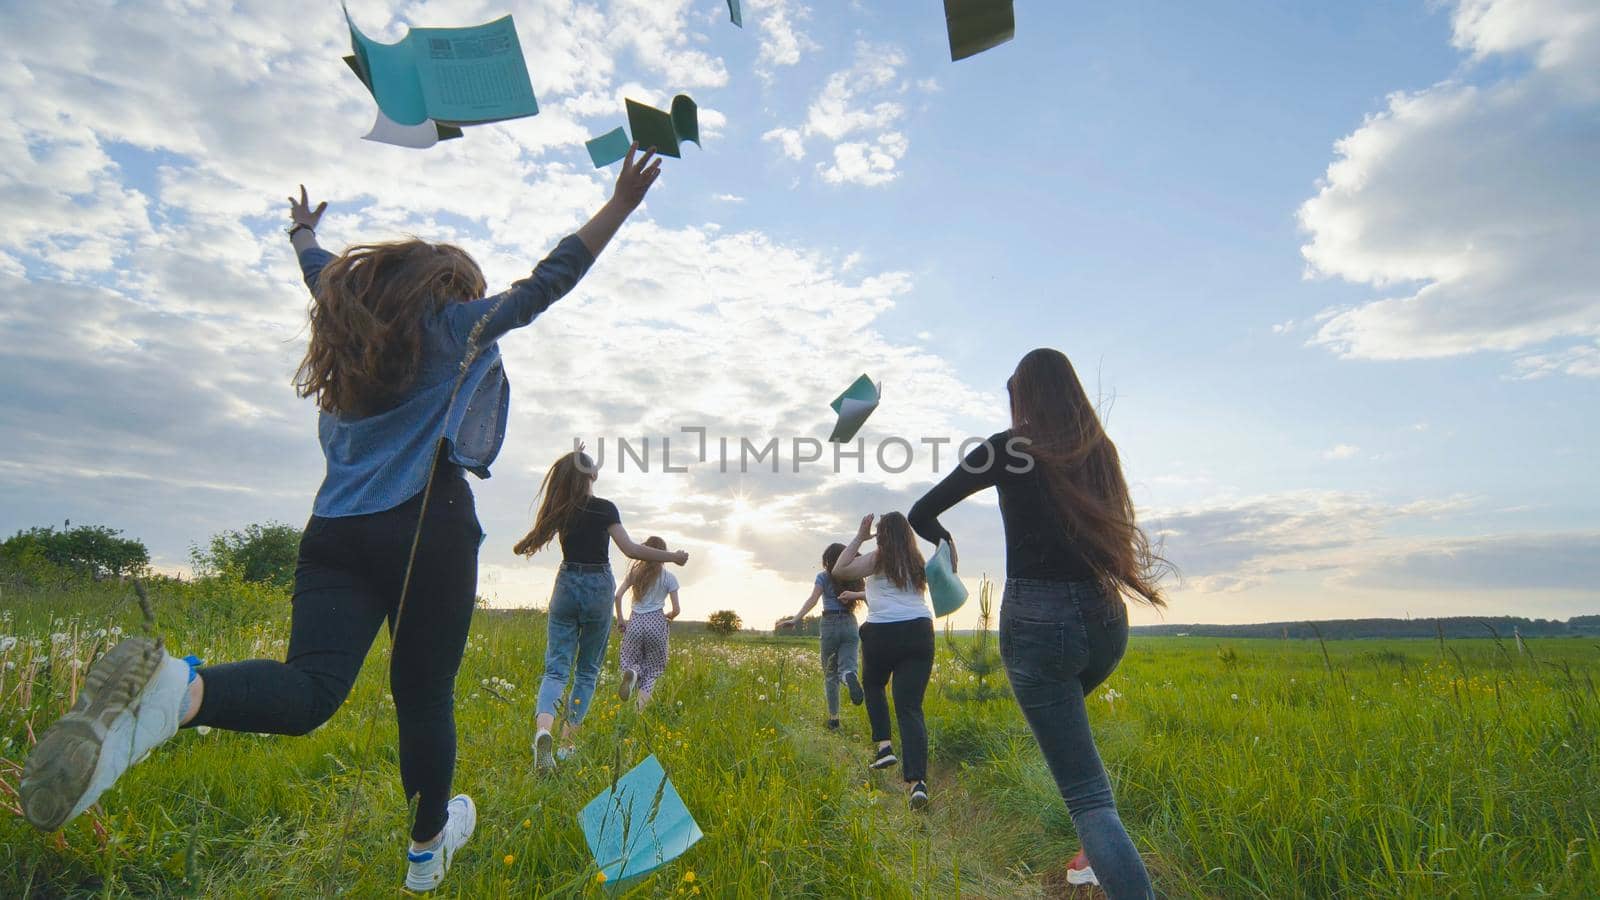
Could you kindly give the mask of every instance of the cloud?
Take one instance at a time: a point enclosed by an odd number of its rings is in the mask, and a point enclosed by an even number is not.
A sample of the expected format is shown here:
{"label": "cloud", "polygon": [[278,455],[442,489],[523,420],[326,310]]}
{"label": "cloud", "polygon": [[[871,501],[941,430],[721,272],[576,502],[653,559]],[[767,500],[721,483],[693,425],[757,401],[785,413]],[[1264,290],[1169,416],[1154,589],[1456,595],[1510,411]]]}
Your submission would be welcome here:
{"label": "cloud", "polygon": [[906,55],[896,47],[861,42],[857,45],[853,65],[830,75],[807,109],[806,119],[797,127],[782,127],[769,130],[762,139],[775,142],[787,159],[798,161],[806,157],[806,142],[816,140],[832,142],[832,160],[816,163],[816,172],[825,183],[881,186],[897,178],[897,165],[910,147],[905,133],[896,129],[906,115],[906,108],[896,98],[908,87],[900,81],[899,70],[906,65]]}
{"label": "cloud", "polygon": [[1600,533],[1554,533],[1550,534],[1516,534],[1432,541],[1379,555],[1348,581],[1353,586],[1414,590],[1559,590],[1592,592],[1600,579]]}
{"label": "cloud", "polygon": [[797,65],[806,53],[817,49],[817,45],[798,27],[798,23],[808,19],[811,11],[804,4],[787,0],[758,0],[749,4],[749,12],[756,15],[761,36],[756,71],[765,80],[771,80],[776,67],[785,67]]}
{"label": "cloud", "polygon": [[1529,62],[1487,85],[1456,78],[1417,92],[1399,93],[1336,146],[1338,157],[1329,167],[1316,196],[1303,203],[1298,216],[1309,238],[1302,249],[1311,274],[1373,285],[1386,294],[1351,307],[1325,310],[1313,342],[1347,358],[1426,359],[1489,351],[1536,351],[1522,369],[1595,376],[1586,348],[1600,332],[1600,254],[1594,253],[1594,235],[1600,232],[1600,129],[1600,7],[1582,0],[1460,0],[1453,15],[1453,40],[1476,63]]}
{"label": "cloud", "polygon": [[1340,443],[1325,451],[1322,455],[1324,459],[1333,460],[1344,460],[1353,458],[1360,453],[1360,448],[1353,445]]}

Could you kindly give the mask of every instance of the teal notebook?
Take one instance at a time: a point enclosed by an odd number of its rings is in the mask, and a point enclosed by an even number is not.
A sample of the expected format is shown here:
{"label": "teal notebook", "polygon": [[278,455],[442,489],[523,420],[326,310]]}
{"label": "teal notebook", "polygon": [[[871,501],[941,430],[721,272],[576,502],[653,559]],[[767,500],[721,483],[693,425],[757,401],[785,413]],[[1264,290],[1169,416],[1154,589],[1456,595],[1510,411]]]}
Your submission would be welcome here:
{"label": "teal notebook", "polygon": [[692,142],[700,146],[696,104],[690,97],[680,94],[673,98],[670,113],[630,99],[625,100],[628,119],[633,141],[643,149],[654,147],[659,155],[681,158],[680,150],[682,142]]}
{"label": "teal notebook", "polygon": [[626,157],[631,145],[630,141],[623,128],[617,127],[611,131],[586,142],[585,146],[596,168],[602,168]]}
{"label": "teal notebook", "polygon": [[838,397],[830,405],[838,418],[828,441],[842,443],[851,441],[879,404],[881,397],[881,384],[874,384],[867,375],[862,374]]}
{"label": "teal notebook", "polygon": [[412,126],[431,120],[448,125],[478,124],[536,115],[538,108],[511,15],[483,25],[457,28],[413,28],[396,44],[382,44],[363,35],[345,10],[354,53],[353,67],[373,95],[382,114],[400,126]]}
{"label": "teal notebook", "polygon": [[[441,141],[461,138],[464,134],[459,127],[441,124],[428,119],[416,125],[401,125],[388,118],[379,110],[372,130],[363,139],[406,147],[422,149]],[[345,62],[371,93],[371,89],[354,55],[342,57]]]}
{"label": "teal notebook", "polygon": [[650,755],[582,809],[579,822],[592,856],[608,888],[615,888],[646,875],[680,856],[704,835],[654,755]]}
{"label": "teal notebook", "polygon": [[946,616],[961,608],[968,597],[968,592],[960,578],[954,572],[951,547],[948,541],[941,540],[935,553],[926,564],[925,573],[929,595],[936,617]]}

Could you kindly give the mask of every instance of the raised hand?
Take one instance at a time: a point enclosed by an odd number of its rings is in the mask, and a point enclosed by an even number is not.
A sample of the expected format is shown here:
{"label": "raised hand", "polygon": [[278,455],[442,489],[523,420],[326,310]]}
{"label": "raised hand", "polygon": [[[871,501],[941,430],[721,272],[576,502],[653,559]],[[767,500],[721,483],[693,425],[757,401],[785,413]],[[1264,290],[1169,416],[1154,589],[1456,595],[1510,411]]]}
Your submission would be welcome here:
{"label": "raised hand", "polygon": [[636,141],[631,145],[617,178],[612,199],[630,211],[637,208],[659,175],[661,168],[661,159],[656,155],[654,147],[649,148],[636,162],[635,157],[639,147]]}
{"label": "raised hand", "polygon": [[311,209],[306,189],[303,183],[300,187],[300,197],[297,201],[292,195],[288,198],[290,205],[290,216],[293,223],[314,231],[328,205],[326,201],[319,203],[315,209]]}
{"label": "raised hand", "polygon": [[869,513],[862,520],[858,529],[857,536],[858,541],[864,541],[870,538],[872,526],[875,516]]}
{"label": "raised hand", "polygon": [[689,557],[688,552],[681,550],[676,552],[674,557],[673,562],[680,567],[686,565]]}

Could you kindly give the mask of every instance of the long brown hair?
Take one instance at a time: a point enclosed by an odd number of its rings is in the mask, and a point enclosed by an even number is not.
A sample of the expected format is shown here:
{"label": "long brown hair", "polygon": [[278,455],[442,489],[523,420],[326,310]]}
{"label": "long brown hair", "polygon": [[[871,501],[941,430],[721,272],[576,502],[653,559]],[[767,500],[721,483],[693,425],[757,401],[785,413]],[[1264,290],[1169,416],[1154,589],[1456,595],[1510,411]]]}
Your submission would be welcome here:
{"label": "long brown hair", "polygon": [[321,411],[359,417],[383,411],[399,399],[415,378],[421,357],[423,331],[427,317],[448,303],[479,299],[485,293],[485,277],[470,256],[456,246],[412,240],[352,246],[322,268],[309,310],[311,342],[293,380],[299,397],[313,397]]}
{"label": "long brown hair", "polygon": [[531,556],[545,546],[568,526],[590,497],[596,466],[583,451],[573,451],[559,458],[546,474],[540,489],[542,500],[533,527],[513,548],[516,554]]}
{"label": "long brown hair", "polygon": [[[664,564],[659,561],[639,559],[632,563],[627,577],[632,580],[633,603],[638,603],[661,577]],[[644,541],[644,545],[659,550],[667,550],[667,543],[658,536],[650,536]]]}
{"label": "long brown hair", "polygon": [[1078,546],[1097,575],[1119,590],[1157,608],[1167,605],[1157,581],[1172,568],[1152,547],[1146,533],[1136,524],[1134,508],[1117,453],[1068,358],[1057,350],[1042,347],[1023,356],[1009,382],[1013,434],[1028,439],[1027,453],[1032,457],[1068,539]]}
{"label": "long brown hair", "polygon": [[925,562],[917,545],[915,535],[904,515],[899,512],[891,512],[882,515],[877,522],[875,573],[883,577],[902,590],[911,589],[921,592],[926,588]]}
{"label": "long brown hair", "polygon": [[844,544],[835,542],[829,545],[822,554],[822,563],[837,601],[847,612],[853,612],[860,598],[845,599],[838,595],[845,591],[862,591],[865,585],[861,579],[840,579],[833,575],[832,569],[845,548]]}

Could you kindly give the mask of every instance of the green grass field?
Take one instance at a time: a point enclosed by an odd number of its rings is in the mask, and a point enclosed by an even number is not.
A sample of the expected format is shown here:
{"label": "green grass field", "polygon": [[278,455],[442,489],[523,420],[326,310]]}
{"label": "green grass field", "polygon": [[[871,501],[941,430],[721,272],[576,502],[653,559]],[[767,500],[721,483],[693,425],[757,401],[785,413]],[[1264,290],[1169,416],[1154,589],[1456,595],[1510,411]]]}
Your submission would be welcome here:
{"label": "green grass field", "polygon": [[[1121,669],[1091,699],[1091,714],[1127,825],[1166,897],[1600,897],[1600,641],[1530,640],[1526,652],[1491,641],[1298,642],[1136,638]],[[865,713],[847,705],[843,732],[825,731],[814,642],[680,635],[653,705],[640,716],[616,700],[615,646],[576,761],[545,778],[533,773],[528,748],[545,631],[540,613],[480,611],[458,685],[460,756],[455,784],[479,802],[480,826],[445,882],[444,896],[602,896],[575,814],[616,772],[655,751],[706,833],[684,857],[624,892],[626,896],[802,897],[1073,896],[1061,873],[1077,844],[1069,820],[1010,696],[974,702],[972,676],[943,649],[928,703],[934,765],[932,813],[910,813],[896,775],[868,775]],[[348,703],[330,723],[304,739],[184,731],[57,836],[38,833],[16,815],[14,788],[32,735],[68,705],[88,661],[142,621],[125,585],[85,585],[26,590],[5,587],[0,606],[0,896],[392,896],[400,893],[408,811],[398,783],[383,636]],[[173,649],[216,661],[281,654],[287,631],[287,598],[256,585],[156,583],[150,588],[159,627]]]}

